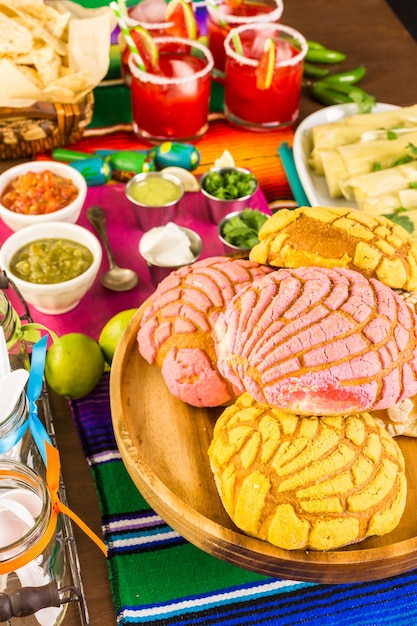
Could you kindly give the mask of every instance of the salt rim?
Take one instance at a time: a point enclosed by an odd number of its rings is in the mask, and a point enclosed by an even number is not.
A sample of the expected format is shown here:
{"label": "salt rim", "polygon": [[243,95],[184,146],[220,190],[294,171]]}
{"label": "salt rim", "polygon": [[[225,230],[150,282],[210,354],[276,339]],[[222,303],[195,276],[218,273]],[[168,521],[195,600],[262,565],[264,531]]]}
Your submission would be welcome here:
{"label": "salt rim", "polygon": [[184,84],[188,82],[196,80],[205,76],[211,71],[214,65],[214,59],[209,49],[203,44],[197,41],[179,37],[171,37],[166,36],[162,37],[155,37],[154,40],[156,44],[161,43],[179,43],[186,45],[190,48],[196,48],[204,54],[207,64],[199,71],[181,78],[171,78],[160,76],[147,72],[142,71],[134,62],[131,55],[130,55],[128,60],[129,68],[132,74],[143,82],[148,82],[161,85]]}
{"label": "salt rim", "polygon": [[[209,1],[206,2],[206,7],[210,15],[216,22],[223,21],[229,24],[230,23],[242,25],[248,24],[248,19],[250,19],[250,23],[265,22],[271,23],[277,21],[282,15],[284,8],[283,0],[275,0],[276,8],[269,13],[265,14],[265,13],[249,17],[245,16],[237,16],[232,14],[222,13],[218,7],[216,2],[212,3]],[[267,14],[268,20],[264,19]],[[216,3],[216,7],[212,5]]]}
{"label": "salt rim", "polygon": [[226,54],[231,56],[236,61],[241,64],[256,67],[259,65],[259,60],[250,58],[237,54],[234,49],[230,46],[233,37],[236,32],[240,33],[246,30],[254,29],[255,30],[261,30],[266,27],[270,29],[272,27],[289,35],[300,42],[301,48],[300,52],[291,58],[280,61],[280,66],[286,66],[295,65],[301,61],[306,55],[308,48],[307,41],[303,35],[291,27],[280,24],[272,24],[268,22],[264,22],[262,23],[252,23],[234,28],[228,33],[224,43]]}
{"label": "salt rim", "polygon": [[127,25],[133,27],[137,26],[141,26],[152,32],[152,30],[160,30],[174,26],[174,22],[170,21],[166,22],[153,22],[139,21],[134,19],[130,17],[125,17],[125,21]]}
{"label": "salt rim", "polygon": [[141,26],[147,30],[151,32],[154,30],[160,30],[168,28],[174,26],[174,21],[154,22],[149,22],[142,20],[138,20],[131,18],[129,14],[125,17],[125,21],[127,25],[133,27],[137,26]]}

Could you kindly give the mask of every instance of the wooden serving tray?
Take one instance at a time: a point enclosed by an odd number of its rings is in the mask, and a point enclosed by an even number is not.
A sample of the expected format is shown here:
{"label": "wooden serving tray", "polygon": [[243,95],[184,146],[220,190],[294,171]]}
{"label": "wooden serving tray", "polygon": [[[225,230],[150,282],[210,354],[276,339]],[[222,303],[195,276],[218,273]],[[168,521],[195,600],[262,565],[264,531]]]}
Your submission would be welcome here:
{"label": "wooden serving tray", "polygon": [[123,461],[136,486],[152,508],[175,530],[186,539],[208,553],[238,566],[270,576],[277,576],[291,579],[335,584],[376,580],[393,576],[417,567],[417,439],[402,437],[397,439],[405,457],[408,483],[408,494],[406,508],[401,521],[395,531],[382,537],[372,537],[358,544],[334,551],[320,552],[299,550],[287,551],[245,535],[234,525],[225,511],[218,495],[210,467],[207,452],[211,440],[214,424],[222,409],[201,409],[192,407],[173,397],[167,388],[157,366],[148,364],[139,354],[136,338],[146,301],[132,319],[120,341],[113,360],[110,382],[110,396],[113,425],[117,443]]}

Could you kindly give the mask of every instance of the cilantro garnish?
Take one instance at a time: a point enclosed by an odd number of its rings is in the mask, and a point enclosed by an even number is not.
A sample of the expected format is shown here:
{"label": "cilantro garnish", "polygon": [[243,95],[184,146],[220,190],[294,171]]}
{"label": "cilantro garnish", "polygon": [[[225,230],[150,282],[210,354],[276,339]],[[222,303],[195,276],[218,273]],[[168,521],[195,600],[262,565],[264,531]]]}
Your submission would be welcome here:
{"label": "cilantro garnish", "polygon": [[415,231],[415,226],[406,213],[408,211],[403,207],[398,207],[393,213],[387,214],[382,215],[389,219],[393,222],[401,226],[408,232],[411,234]]}
{"label": "cilantro garnish", "polygon": [[233,217],[225,223],[222,229],[222,237],[230,244],[243,249],[250,249],[259,242],[258,233],[260,228],[267,220],[269,216],[256,209],[245,208],[241,214]]}
{"label": "cilantro garnish", "polygon": [[250,195],[256,190],[257,184],[256,178],[251,173],[247,173],[232,169],[222,173],[215,171],[210,171],[204,180],[203,185],[204,190],[214,197],[221,199],[235,199]]}

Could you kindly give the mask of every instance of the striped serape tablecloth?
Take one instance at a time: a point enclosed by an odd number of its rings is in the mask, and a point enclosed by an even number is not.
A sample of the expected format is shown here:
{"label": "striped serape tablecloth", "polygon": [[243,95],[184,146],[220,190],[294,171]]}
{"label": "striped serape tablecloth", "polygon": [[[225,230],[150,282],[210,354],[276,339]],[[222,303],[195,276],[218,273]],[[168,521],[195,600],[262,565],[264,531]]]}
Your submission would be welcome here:
{"label": "striped serape tablecloth", "polygon": [[417,622],[417,570],[375,582],[331,585],[300,582],[268,577],[244,570],[209,555],[185,540],[149,507],[131,480],[122,461],[115,442],[110,412],[109,391],[109,375],[105,374],[96,390],[86,398],[71,403],[72,415],[94,478],[101,506],[104,537],[109,549],[108,563],[113,599],[119,625],[147,624],[158,626],[200,624],[206,626],[300,625],[365,626],[383,625],[414,626]]}

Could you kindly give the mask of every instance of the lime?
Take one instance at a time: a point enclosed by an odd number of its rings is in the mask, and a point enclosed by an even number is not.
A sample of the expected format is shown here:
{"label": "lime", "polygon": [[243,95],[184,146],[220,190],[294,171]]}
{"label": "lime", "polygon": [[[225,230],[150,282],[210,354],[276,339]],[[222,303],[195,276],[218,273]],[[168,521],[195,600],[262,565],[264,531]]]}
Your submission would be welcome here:
{"label": "lime", "polygon": [[116,314],[108,321],[102,329],[99,336],[98,343],[103,353],[105,359],[108,364],[111,365],[115,350],[120,338],[128,324],[138,309],[127,309]]}
{"label": "lime", "polygon": [[170,30],[170,34],[179,37],[183,37],[194,40],[197,39],[198,33],[197,23],[196,20],[191,3],[184,0],[171,0],[167,5],[165,16],[166,22],[173,22],[174,26]]}
{"label": "lime", "polygon": [[158,65],[159,55],[158,49],[152,36],[148,30],[141,26],[136,26],[130,30],[130,32],[132,38],[144,63],[146,71],[151,72],[156,69],[157,65]]}
{"label": "lime", "polygon": [[256,87],[261,90],[268,90],[271,86],[274,72],[276,53],[276,48],[274,40],[269,37],[265,42],[265,47],[258,66],[255,71],[256,79]]}
{"label": "lime", "polygon": [[181,167],[175,166],[169,166],[162,169],[162,171],[166,173],[170,173],[180,179],[184,187],[184,191],[189,192],[196,192],[200,191],[200,185],[197,178],[193,174],[187,170]]}
{"label": "lime", "polygon": [[59,395],[75,399],[83,398],[95,388],[103,375],[105,364],[103,353],[97,342],[87,335],[80,333],[68,333],[60,337],[50,347],[47,352],[45,364],[45,378],[51,389]]}

